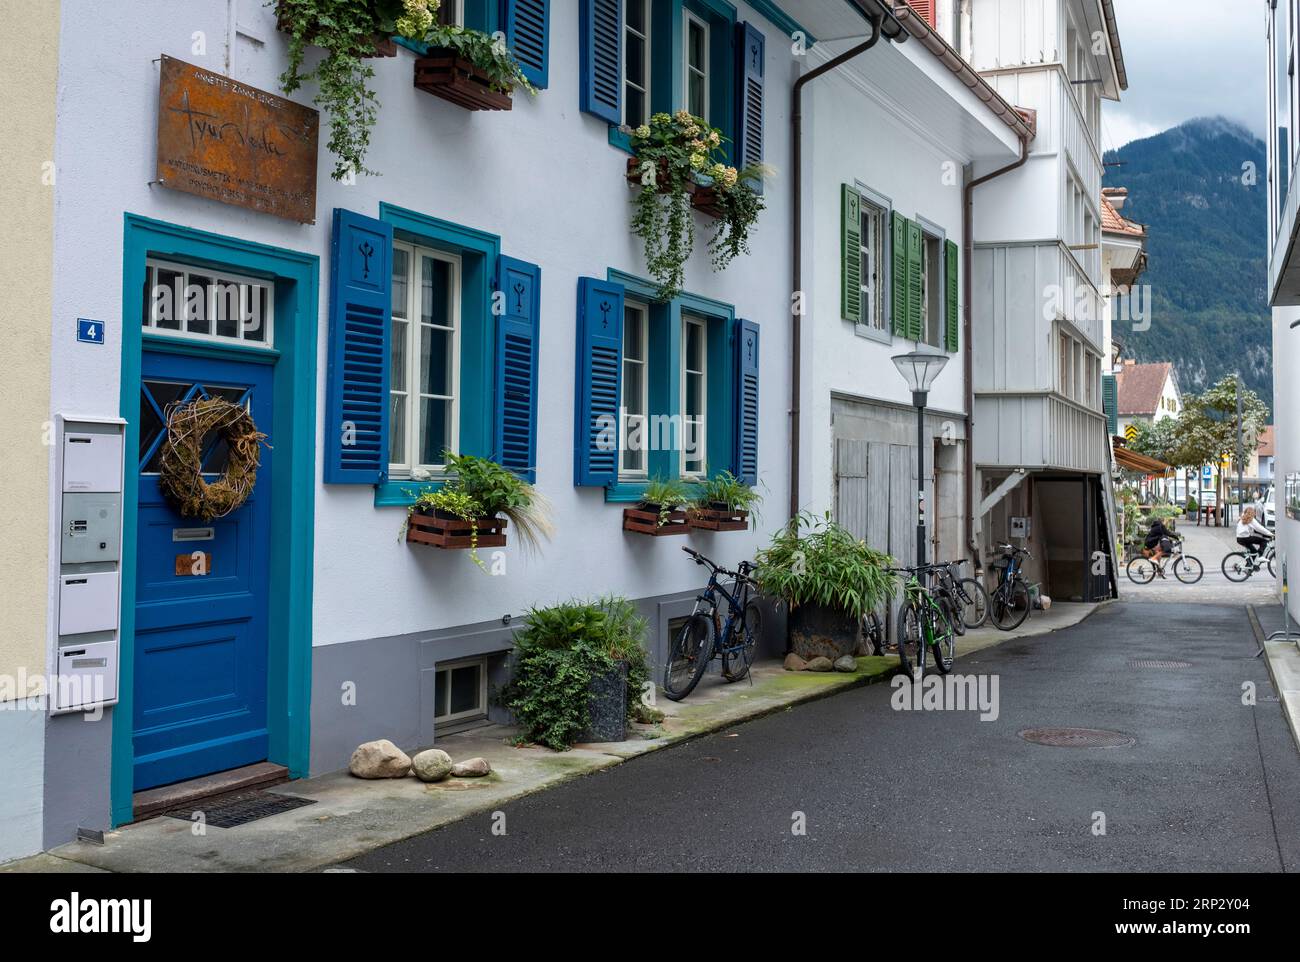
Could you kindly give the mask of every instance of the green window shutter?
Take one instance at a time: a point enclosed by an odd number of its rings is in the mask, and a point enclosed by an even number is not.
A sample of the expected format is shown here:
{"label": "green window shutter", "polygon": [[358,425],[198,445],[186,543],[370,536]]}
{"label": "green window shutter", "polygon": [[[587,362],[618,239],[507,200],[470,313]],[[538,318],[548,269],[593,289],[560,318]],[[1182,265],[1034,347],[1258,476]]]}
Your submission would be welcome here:
{"label": "green window shutter", "polygon": [[958,292],[959,268],[959,256],[957,244],[952,241],[945,242],[946,267],[946,301],[945,350],[956,353],[959,349],[959,296]]}
{"label": "green window shutter", "polygon": [[907,338],[921,342],[924,333],[922,327],[922,255],[924,239],[920,224],[909,220],[907,224],[906,265],[907,308]]}
{"label": "green window shutter", "polygon": [[1109,433],[1112,437],[1118,434],[1117,411],[1117,381],[1115,375],[1103,375],[1103,405],[1107,420]]}
{"label": "green window shutter", "polygon": [[907,315],[908,307],[907,284],[907,252],[908,220],[894,211],[891,222],[891,330],[893,335],[903,337],[908,335]]}
{"label": "green window shutter", "polygon": [[842,187],[842,317],[858,324],[862,322],[862,301],[860,196],[854,187],[846,184]]}

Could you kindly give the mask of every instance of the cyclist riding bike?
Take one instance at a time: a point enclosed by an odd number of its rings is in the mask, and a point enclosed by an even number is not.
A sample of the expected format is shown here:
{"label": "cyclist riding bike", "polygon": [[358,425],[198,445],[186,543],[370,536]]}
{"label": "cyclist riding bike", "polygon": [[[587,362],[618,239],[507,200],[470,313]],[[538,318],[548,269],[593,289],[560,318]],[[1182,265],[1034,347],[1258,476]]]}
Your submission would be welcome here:
{"label": "cyclist riding bike", "polygon": [[1249,554],[1256,555],[1263,553],[1272,537],[1272,532],[1256,520],[1256,510],[1252,507],[1247,507],[1243,512],[1236,526],[1236,539],[1238,544],[1246,548]]}
{"label": "cyclist riding bike", "polygon": [[[1152,522],[1144,543],[1145,553],[1151,560],[1157,562],[1162,558],[1172,553],[1173,533],[1160,518],[1155,518]],[[1163,571],[1157,566],[1157,573],[1163,578]]]}

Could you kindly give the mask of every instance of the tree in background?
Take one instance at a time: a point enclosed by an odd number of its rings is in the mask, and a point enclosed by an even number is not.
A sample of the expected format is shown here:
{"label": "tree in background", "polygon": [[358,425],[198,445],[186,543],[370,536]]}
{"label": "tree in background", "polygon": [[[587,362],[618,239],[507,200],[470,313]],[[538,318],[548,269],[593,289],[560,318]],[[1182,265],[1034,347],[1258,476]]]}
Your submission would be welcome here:
{"label": "tree in background", "polygon": [[[1219,465],[1226,455],[1235,459],[1237,450],[1237,414],[1238,382],[1234,374],[1223,378],[1203,393],[1188,396],[1172,431],[1175,442],[1170,452],[1171,458],[1160,457],[1169,463],[1188,466]],[[1241,415],[1242,453],[1246,457],[1257,448],[1259,435],[1267,424],[1270,409],[1254,392],[1241,385]],[[1222,505],[1223,472],[1220,471],[1215,493]]]}
{"label": "tree in background", "polygon": [[1137,434],[1134,440],[1127,445],[1129,449],[1146,456],[1154,458],[1172,466],[1180,466],[1179,455],[1178,418],[1169,417],[1150,422],[1135,422]]}

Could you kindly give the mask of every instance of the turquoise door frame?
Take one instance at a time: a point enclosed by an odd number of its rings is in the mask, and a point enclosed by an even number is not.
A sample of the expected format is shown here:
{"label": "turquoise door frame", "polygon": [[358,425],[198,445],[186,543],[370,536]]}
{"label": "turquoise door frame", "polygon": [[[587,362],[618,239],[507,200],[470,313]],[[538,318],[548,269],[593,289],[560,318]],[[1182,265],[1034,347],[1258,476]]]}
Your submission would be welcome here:
{"label": "turquoise door frame", "polygon": [[[124,217],[122,329],[120,412],[127,421],[125,445],[128,459],[138,450],[142,350],[146,339],[140,324],[149,256],[275,279],[275,348],[279,352],[273,396],[276,462],[271,494],[270,600],[268,634],[271,639],[268,667],[268,759],[288,767],[292,777],[304,777],[308,771],[310,716],[316,409],[319,258],[311,255],[197,230],[128,213]],[[132,821],[135,615],[138,490],[126,484],[123,497],[121,637],[119,703],[113,711],[111,785],[111,816],[114,827]],[[249,349],[216,345],[208,352],[215,357],[247,358]],[[148,337],[150,351],[177,348],[164,337]]]}

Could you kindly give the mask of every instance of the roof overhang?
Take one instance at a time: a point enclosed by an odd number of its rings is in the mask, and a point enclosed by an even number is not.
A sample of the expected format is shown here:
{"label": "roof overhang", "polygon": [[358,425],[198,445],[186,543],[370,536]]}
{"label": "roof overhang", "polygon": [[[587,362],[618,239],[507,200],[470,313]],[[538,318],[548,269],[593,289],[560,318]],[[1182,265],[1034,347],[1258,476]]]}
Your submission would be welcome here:
{"label": "roof overhang", "polygon": [[1144,474],[1164,474],[1173,469],[1170,465],[1156,459],[1131,450],[1117,441],[1113,441],[1113,453],[1116,464],[1122,469]]}

